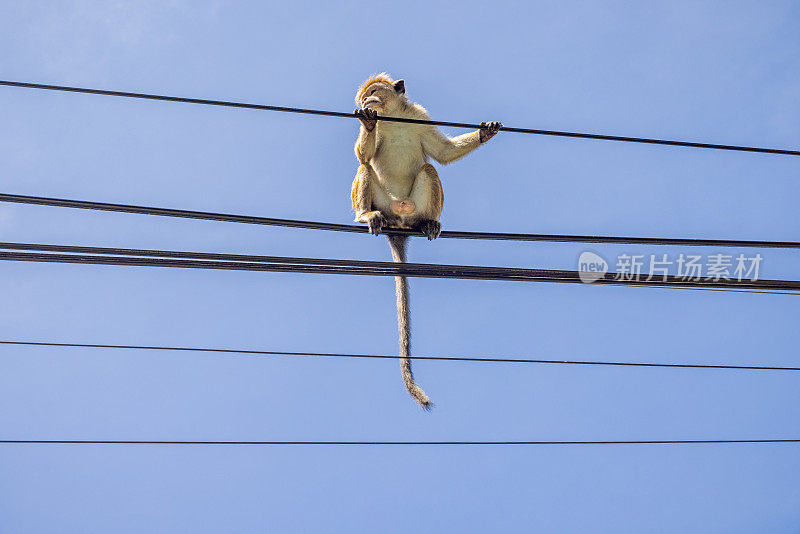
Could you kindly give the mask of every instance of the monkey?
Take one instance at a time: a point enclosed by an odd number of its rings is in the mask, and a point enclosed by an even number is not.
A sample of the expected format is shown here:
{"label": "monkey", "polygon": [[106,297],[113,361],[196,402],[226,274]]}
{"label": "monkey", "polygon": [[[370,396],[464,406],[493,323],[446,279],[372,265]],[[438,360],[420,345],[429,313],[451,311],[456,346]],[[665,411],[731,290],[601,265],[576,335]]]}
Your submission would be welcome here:
{"label": "monkey", "polygon": [[[355,145],[355,152],[359,165],[351,190],[351,198],[356,222],[367,223],[369,232],[377,236],[386,228],[405,228],[419,231],[431,240],[439,236],[441,229],[439,220],[443,207],[443,190],[437,171],[429,162],[430,158],[443,165],[461,158],[492,138],[503,126],[498,122],[482,122],[479,130],[452,138],[445,136],[434,125],[383,121],[378,120],[379,115],[430,120],[426,109],[406,98],[404,79],[393,80],[386,72],[369,77],[359,88],[354,99],[358,107],[354,112],[360,121],[360,130]],[[431,400],[414,381],[410,359],[410,316],[408,284],[405,276],[395,276],[399,340],[399,352],[402,377],[405,387],[416,402],[427,411],[433,406]],[[394,262],[406,262],[408,236],[388,233],[387,237]]]}

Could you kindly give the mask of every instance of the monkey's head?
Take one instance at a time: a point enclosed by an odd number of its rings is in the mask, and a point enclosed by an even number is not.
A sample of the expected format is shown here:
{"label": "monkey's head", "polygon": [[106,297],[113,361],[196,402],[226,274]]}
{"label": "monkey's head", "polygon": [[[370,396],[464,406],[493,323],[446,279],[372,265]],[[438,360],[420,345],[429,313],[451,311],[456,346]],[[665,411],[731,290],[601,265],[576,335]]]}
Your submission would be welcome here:
{"label": "monkey's head", "polygon": [[357,105],[361,108],[367,108],[381,112],[383,114],[390,114],[399,107],[404,105],[408,102],[405,93],[404,79],[394,80],[386,73],[382,73],[370,77],[360,86],[355,99]]}

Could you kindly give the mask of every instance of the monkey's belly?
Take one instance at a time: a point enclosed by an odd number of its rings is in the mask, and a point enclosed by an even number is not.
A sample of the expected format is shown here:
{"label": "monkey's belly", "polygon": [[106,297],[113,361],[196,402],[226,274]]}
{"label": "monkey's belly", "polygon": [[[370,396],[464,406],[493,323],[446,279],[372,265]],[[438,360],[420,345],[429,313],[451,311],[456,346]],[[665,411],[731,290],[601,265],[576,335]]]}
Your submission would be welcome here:
{"label": "monkey's belly", "polygon": [[414,176],[387,176],[379,173],[377,176],[377,181],[379,185],[392,200],[402,200],[407,199],[411,192],[414,182]]}
{"label": "monkey's belly", "polygon": [[379,149],[379,157],[373,159],[372,164],[375,171],[377,180],[381,187],[395,200],[406,200],[411,193],[417,175],[425,162],[421,156],[410,150],[404,150],[395,143],[386,142]]}

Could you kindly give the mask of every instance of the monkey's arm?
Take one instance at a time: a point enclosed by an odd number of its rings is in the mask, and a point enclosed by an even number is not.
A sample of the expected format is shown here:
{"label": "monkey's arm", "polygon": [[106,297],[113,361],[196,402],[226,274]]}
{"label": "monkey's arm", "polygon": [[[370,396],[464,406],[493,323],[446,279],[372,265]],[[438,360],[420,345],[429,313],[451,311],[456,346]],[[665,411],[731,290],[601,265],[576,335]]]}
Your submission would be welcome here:
{"label": "monkey's arm", "polygon": [[356,109],[354,112],[361,123],[360,131],[355,146],[355,154],[360,164],[365,164],[374,157],[377,147],[375,129],[377,122],[377,112],[370,109]]}
{"label": "monkey's arm", "polygon": [[365,164],[375,155],[376,149],[376,137],[374,129],[371,131],[367,130],[362,124],[355,146],[355,154],[360,164]]}
{"label": "monkey's arm", "polygon": [[477,131],[465,134],[452,138],[448,138],[443,134],[434,126],[425,126],[421,137],[422,145],[424,151],[440,164],[447,164],[456,160],[468,154],[481,144],[480,131]]}

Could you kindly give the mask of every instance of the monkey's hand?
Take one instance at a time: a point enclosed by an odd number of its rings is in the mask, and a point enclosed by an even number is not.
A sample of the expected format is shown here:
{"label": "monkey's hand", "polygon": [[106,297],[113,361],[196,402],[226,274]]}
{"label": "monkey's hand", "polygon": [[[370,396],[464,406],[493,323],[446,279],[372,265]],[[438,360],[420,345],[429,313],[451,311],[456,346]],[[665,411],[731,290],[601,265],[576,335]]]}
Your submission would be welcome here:
{"label": "monkey's hand", "polygon": [[481,122],[480,127],[480,142],[483,143],[490,139],[502,128],[502,124],[498,122]]}
{"label": "monkey's hand", "polygon": [[356,109],[354,112],[359,119],[361,123],[367,131],[371,131],[374,129],[377,122],[377,111],[366,108],[361,109]]}

